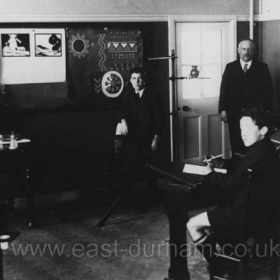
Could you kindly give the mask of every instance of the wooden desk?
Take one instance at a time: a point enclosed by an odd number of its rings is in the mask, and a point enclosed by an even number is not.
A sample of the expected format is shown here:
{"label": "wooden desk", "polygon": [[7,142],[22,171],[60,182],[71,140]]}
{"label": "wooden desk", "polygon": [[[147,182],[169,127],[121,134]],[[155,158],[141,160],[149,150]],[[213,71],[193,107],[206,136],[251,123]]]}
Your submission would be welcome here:
{"label": "wooden desk", "polygon": [[[169,222],[169,241],[170,265],[168,273],[168,277],[164,280],[190,280],[190,275],[187,266],[187,246],[186,225],[190,208],[194,209],[194,205],[198,208],[209,206],[215,204],[214,200],[208,199],[209,205],[204,204],[204,202],[197,198],[201,197],[200,191],[204,192],[203,185],[198,184],[202,181],[202,176],[198,175],[183,173],[184,163],[172,163],[164,168],[159,168],[148,164],[147,167],[163,177],[158,187],[164,190],[165,203]],[[190,199],[190,198],[195,192],[196,194]],[[205,194],[206,197],[209,196],[209,194]]]}

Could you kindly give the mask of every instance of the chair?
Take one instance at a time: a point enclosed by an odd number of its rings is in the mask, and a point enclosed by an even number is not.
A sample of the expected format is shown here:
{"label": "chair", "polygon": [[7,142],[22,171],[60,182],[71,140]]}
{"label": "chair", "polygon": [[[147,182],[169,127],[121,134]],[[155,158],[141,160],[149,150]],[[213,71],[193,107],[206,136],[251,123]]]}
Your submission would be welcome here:
{"label": "chair", "polygon": [[[222,264],[227,267],[227,272],[222,275],[218,273],[212,275],[212,279],[227,280],[244,280],[259,279],[278,280],[277,256],[271,249],[277,245],[277,221],[275,203],[251,203],[252,190],[252,186],[254,183],[254,176],[258,178],[252,170],[248,170],[248,181],[246,191],[247,199],[243,219],[243,224],[241,228],[239,243],[235,242],[233,243],[236,249],[238,245],[243,252],[243,253],[239,251],[239,255],[235,253],[238,251],[233,252],[239,257],[228,257],[228,255],[222,254],[216,254],[220,259]],[[267,209],[264,213],[263,209]]]}

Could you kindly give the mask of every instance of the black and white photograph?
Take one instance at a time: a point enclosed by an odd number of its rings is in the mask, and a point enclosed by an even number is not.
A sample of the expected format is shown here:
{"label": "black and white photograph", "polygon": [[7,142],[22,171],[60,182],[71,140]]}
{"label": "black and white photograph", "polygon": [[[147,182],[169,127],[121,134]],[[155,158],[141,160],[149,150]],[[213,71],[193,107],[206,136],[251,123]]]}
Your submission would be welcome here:
{"label": "black and white photograph", "polygon": [[12,33],[8,34],[1,34],[2,50],[2,56],[5,57],[22,57],[22,56],[26,57],[30,56],[30,41],[29,34],[21,34]]}
{"label": "black and white photograph", "polygon": [[36,84],[65,82],[66,78],[66,53],[61,49],[65,48],[65,29],[61,28],[7,28],[0,28],[2,48],[2,57],[0,57],[1,70],[0,75],[0,82],[5,85]]}
{"label": "black and white photograph", "polygon": [[61,34],[35,34],[35,55],[39,57],[42,56],[60,56],[62,55],[62,51]]}
{"label": "black and white photograph", "polygon": [[0,280],[280,280],[280,0],[90,0],[2,1],[0,12]]}

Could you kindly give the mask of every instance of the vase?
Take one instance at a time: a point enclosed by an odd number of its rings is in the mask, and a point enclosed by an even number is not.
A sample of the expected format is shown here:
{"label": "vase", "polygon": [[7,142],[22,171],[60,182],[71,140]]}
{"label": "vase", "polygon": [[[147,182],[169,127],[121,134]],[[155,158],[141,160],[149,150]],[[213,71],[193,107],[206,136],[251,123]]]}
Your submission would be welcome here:
{"label": "vase", "polygon": [[198,68],[197,70],[198,66],[192,66],[192,68],[190,72],[189,78],[192,79],[192,78],[196,78],[199,76],[199,72]]}

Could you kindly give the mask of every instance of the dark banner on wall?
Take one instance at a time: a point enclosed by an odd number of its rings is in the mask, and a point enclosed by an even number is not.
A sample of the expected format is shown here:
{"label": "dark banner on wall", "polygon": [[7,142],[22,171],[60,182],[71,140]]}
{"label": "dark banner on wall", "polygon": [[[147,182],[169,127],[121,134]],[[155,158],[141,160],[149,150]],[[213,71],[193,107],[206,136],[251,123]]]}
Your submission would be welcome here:
{"label": "dark banner on wall", "polygon": [[81,28],[69,29],[67,39],[68,53],[67,62],[68,66],[69,94],[70,99],[75,100],[92,100],[98,102],[101,100],[112,100],[118,98],[121,94],[125,86],[129,79],[129,72],[133,67],[142,65],[142,35],[140,30],[119,30],[107,29],[97,30],[87,27]]}

